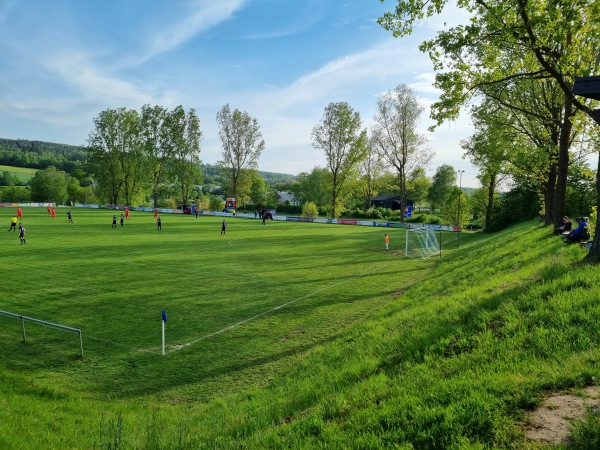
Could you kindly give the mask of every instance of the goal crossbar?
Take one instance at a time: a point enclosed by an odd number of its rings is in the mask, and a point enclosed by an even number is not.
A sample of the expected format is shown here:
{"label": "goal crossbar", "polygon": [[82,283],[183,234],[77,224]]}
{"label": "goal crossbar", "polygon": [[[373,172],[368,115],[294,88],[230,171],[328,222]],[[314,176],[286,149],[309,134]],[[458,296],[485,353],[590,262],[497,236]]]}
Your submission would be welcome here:
{"label": "goal crossbar", "polygon": [[71,327],[42,320],[21,315],[5,311],[0,310],[0,314],[21,319],[23,341],[26,342],[25,321],[28,321],[42,324],[48,326],[65,330],[78,333],[79,337],[80,345],[80,353],[83,358],[83,351],[82,334],[81,329]]}
{"label": "goal crossbar", "polygon": [[428,227],[420,227],[416,228],[406,228],[405,252],[405,256],[414,256],[418,254],[422,260],[430,257],[441,253],[440,247],[435,235],[435,231]]}

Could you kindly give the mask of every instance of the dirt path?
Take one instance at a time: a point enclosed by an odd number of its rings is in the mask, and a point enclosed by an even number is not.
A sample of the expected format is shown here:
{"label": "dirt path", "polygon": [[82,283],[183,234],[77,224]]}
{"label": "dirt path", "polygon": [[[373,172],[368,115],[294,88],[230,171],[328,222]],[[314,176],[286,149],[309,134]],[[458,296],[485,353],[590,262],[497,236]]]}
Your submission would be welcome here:
{"label": "dirt path", "polygon": [[570,427],[573,422],[584,418],[587,408],[590,407],[596,412],[600,412],[600,388],[596,386],[584,388],[584,397],[572,394],[558,394],[547,398],[539,408],[528,415],[530,425],[526,427],[525,432],[529,440],[535,441],[548,444],[563,444],[568,442]]}

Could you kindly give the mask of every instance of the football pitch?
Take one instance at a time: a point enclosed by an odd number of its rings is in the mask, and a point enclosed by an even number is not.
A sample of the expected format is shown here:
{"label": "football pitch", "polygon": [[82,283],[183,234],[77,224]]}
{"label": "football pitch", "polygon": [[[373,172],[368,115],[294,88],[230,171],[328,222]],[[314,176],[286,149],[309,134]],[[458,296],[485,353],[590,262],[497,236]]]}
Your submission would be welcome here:
{"label": "football pitch", "polygon": [[[399,229],[275,221],[240,218],[227,218],[227,234],[220,235],[222,217],[161,214],[163,230],[158,230],[152,213],[132,211],[130,220],[112,229],[112,217],[121,211],[72,209],[75,224],[67,222],[67,208],[60,207],[53,220],[43,208],[24,208],[22,221],[27,231],[27,245],[20,244],[17,232],[7,232],[13,208],[0,209],[0,236],[2,285],[1,310],[81,329],[85,357],[79,357],[79,338],[73,333],[29,322],[25,323],[27,339],[23,343],[20,319],[0,315],[0,337],[4,345],[3,369],[28,376],[49,389],[64,389],[93,398],[126,398],[158,394],[173,399],[204,399],[263,385],[316,347],[344,336],[345,332],[395,300],[402,291],[428,273],[434,261],[406,259],[403,255],[405,230]],[[166,356],[161,351],[161,311],[166,310]],[[384,235],[390,234],[390,252],[384,250]]]}

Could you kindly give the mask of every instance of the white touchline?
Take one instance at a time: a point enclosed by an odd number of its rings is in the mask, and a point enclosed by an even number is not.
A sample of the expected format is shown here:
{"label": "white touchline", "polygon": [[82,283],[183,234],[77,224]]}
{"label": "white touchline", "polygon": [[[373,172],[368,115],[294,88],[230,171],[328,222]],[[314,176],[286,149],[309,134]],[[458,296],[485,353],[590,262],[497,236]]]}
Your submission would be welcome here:
{"label": "white touchline", "polygon": [[208,334],[196,339],[183,344],[175,345],[166,353],[170,353],[195,344],[201,341],[223,333],[227,331],[271,313],[280,309],[329,289],[336,287],[354,280],[385,268],[388,264],[385,265],[343,281],[337,283],[329,286],[324,287],[313,292],[280,305],[251,317],[243,320],[217,331]]}
{"label": "white touchline", "polygon": [[[222,329],[208,334],[188,342],[181,344],[171,344],[166,353],[174,352],[193,345],[199,342],[220,334],[252,321],[283,308],[327,290],[352,281],[380,270],[390,265],[387,263],[382,266],[363,273],[343,281],[324,287],[298,298],[289,301],[261,313],[228,326]],[[154,352],[161,351],[161,347],[157,346],[148,348],[133,347],[110,340],[89,335],[84,335],[85,338],[114,345],[137,352]]]}

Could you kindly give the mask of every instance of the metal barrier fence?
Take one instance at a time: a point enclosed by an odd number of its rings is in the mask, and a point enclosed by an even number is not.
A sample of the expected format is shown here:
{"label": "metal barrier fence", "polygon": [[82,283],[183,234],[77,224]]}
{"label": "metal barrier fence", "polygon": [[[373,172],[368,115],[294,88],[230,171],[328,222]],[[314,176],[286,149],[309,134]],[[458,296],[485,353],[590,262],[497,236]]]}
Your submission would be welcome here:
{"label": "metal barrier fence", "polygon": [[0,310],[0,314],[21,319],[23,342],[26,342],[26,338],[25,321],[29,321],[39,323],[44,325],[78,333],[79,337],[80,345],[80,354],[83,358],[83,350],[82,333],[80,329],[75,328],[53,323],[13,313]]}

